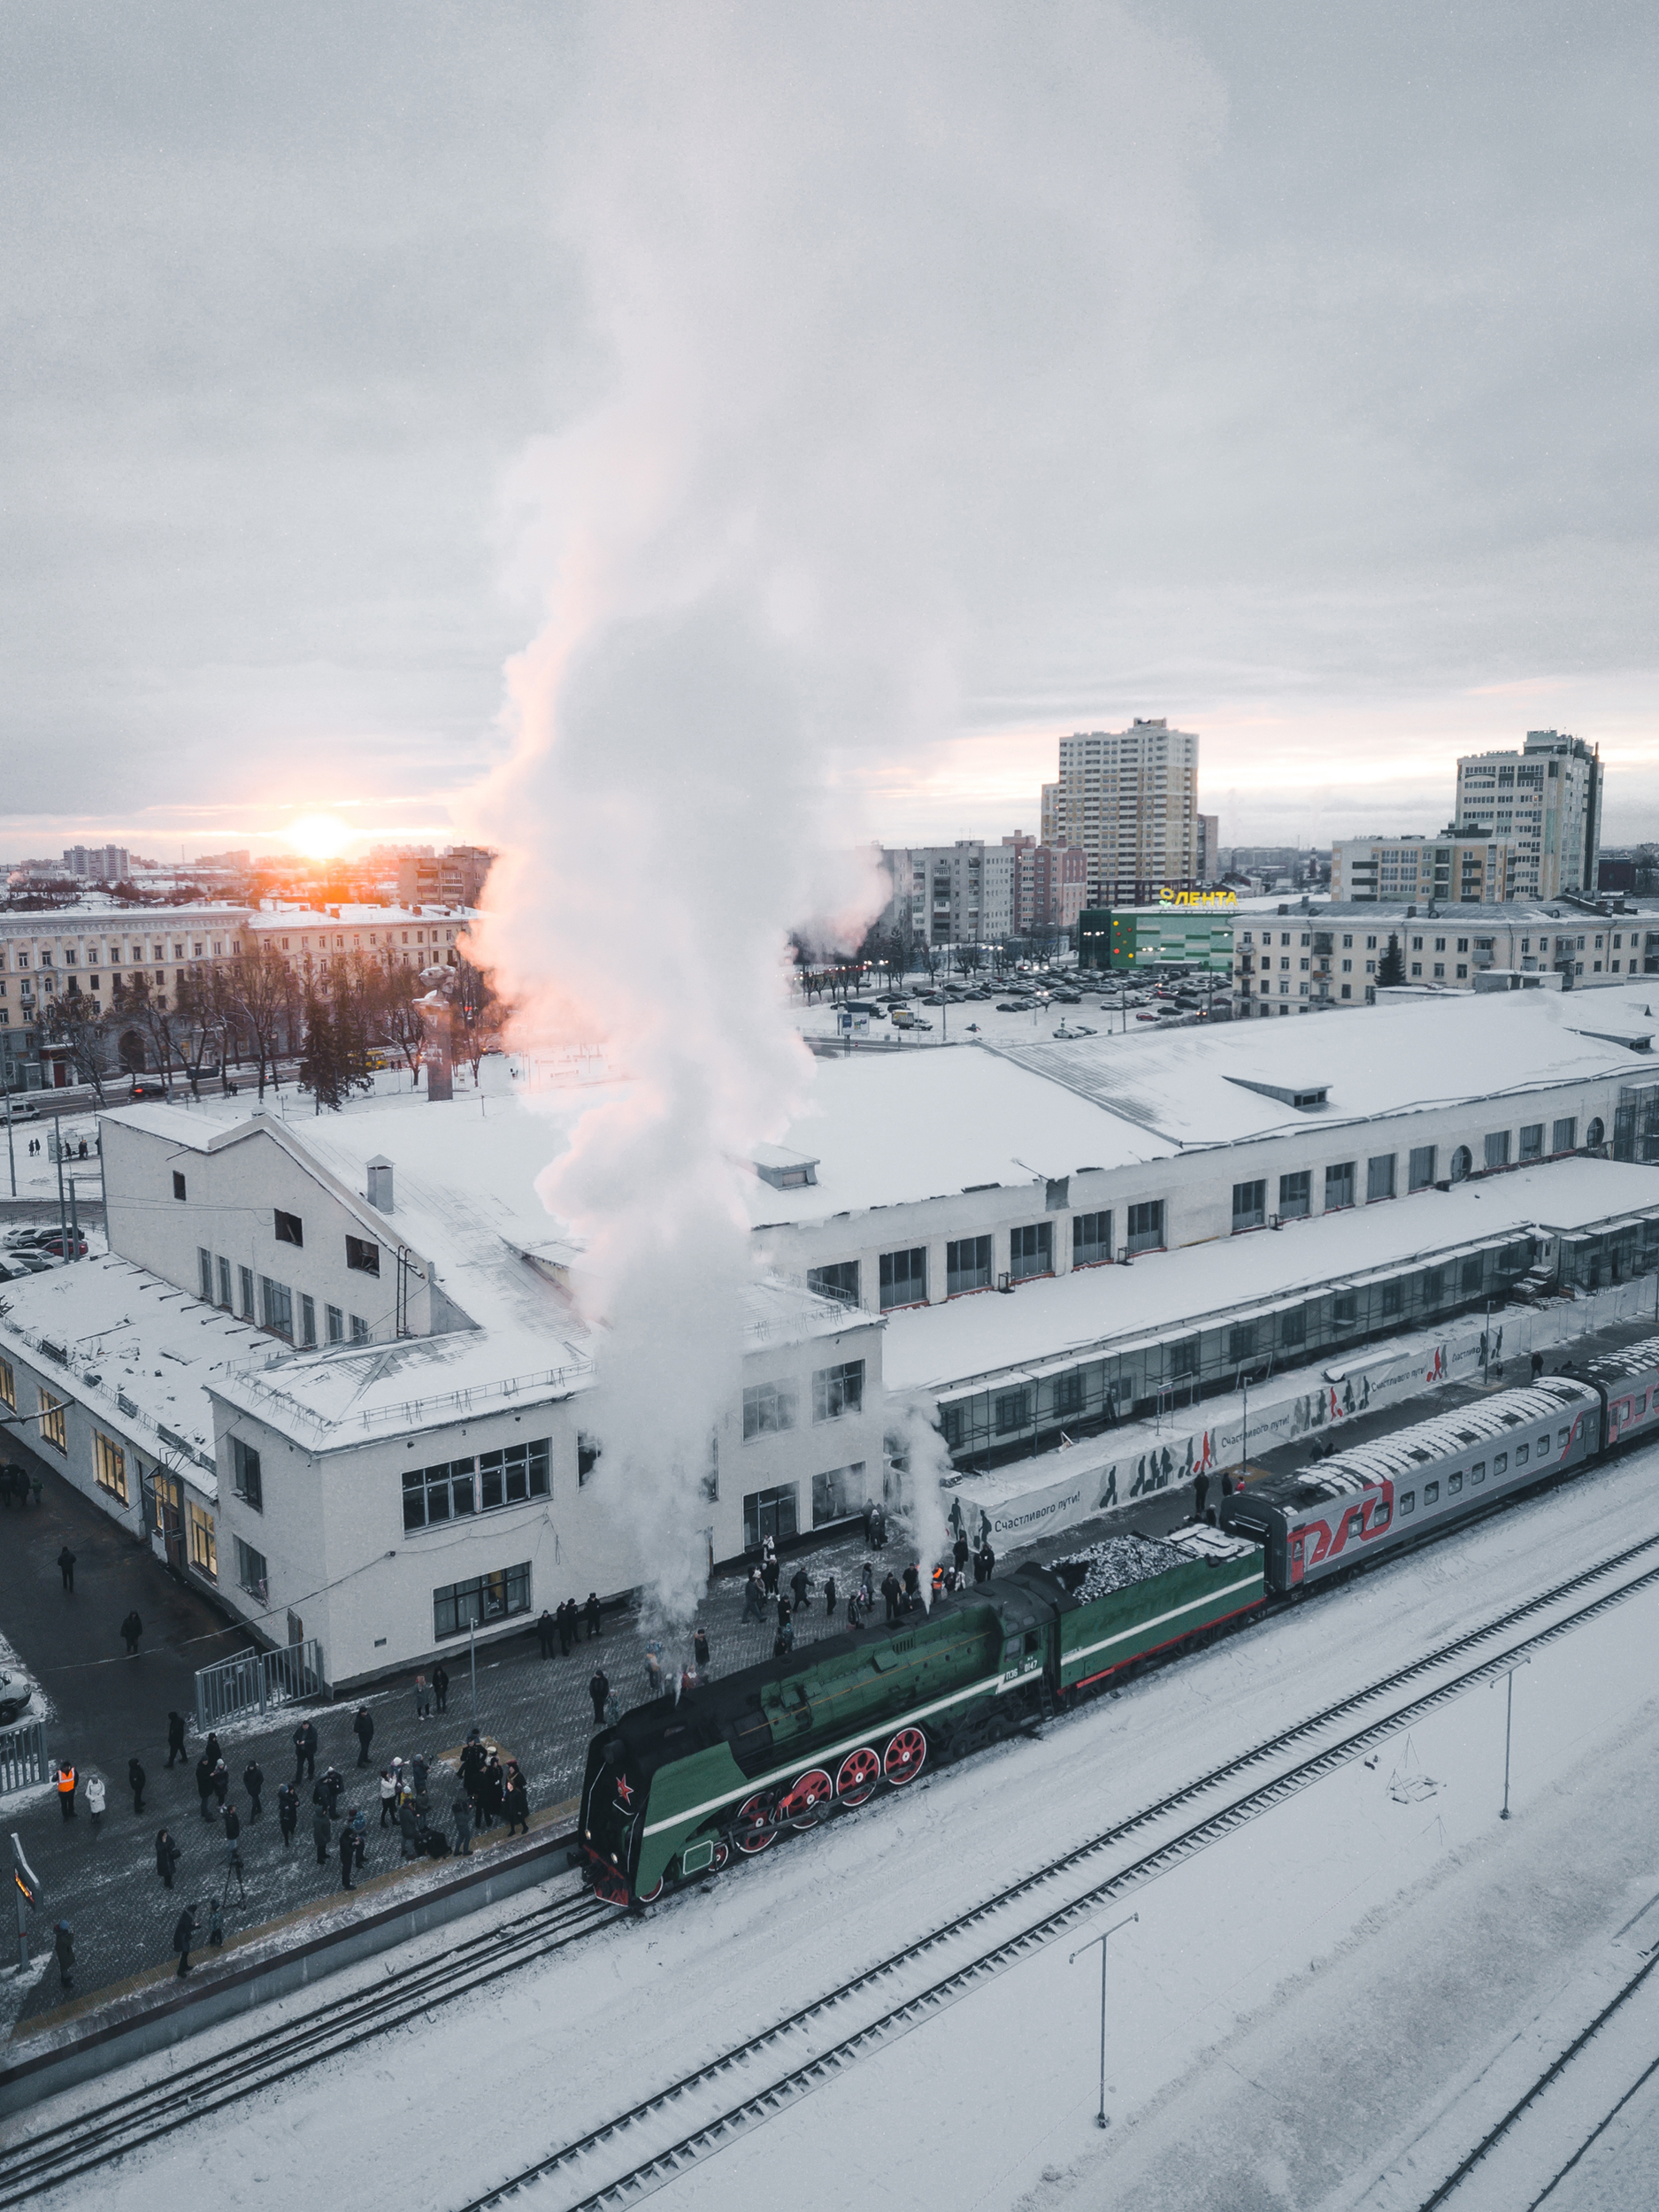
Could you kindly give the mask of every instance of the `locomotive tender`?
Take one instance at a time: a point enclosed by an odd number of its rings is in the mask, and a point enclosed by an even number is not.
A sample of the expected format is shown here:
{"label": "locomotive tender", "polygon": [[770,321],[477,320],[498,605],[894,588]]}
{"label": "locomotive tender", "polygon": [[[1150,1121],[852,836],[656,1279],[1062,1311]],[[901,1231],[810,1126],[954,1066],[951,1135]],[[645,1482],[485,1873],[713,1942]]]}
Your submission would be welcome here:
{"label": "locomotive tender", "polygon": [[632,1710],[592,1739],[578,1813],[582,1875],[602,1899],[632,1907],[650,1903],[669,1886],[713,1871],[889,1787],[907,1786],[931,1760],[956,1757],[1030,1724],[1144,1657],[1194,1641],[1210,1630],[1455,1526],[1524,1490],[1576,1471],[1627,1440],[1659,1437],[1659,1337],[1590,1363],[1582,1377],[1562,1374],[1497,1393],[1291,1474],[1255,1479],[1221,1503],[1218,1527],[1190,1527],[1167,1539],[1112,1539],[1077,1559],[1026,1566],[882,1628],[841,1634],[739,1671],[676,1701],[666,1695]]}

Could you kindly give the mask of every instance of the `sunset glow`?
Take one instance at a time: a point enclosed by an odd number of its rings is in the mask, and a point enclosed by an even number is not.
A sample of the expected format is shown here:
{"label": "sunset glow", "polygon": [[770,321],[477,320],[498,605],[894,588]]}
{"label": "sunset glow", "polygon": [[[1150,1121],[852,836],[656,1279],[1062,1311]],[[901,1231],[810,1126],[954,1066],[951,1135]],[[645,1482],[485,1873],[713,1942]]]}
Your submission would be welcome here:
{"label": "sunset glow", "polygon": [[309,813],[297,818],[282,833],[298,853],[313,859],[325,860],[338,856],[350,841],[352,833],[337,817],[324,813]]}

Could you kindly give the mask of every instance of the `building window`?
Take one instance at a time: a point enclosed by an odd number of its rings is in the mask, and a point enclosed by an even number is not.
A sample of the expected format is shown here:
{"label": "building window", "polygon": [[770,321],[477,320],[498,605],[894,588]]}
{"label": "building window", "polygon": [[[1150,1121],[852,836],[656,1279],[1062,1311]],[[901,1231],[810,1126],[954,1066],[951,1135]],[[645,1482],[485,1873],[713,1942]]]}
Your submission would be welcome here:
{"label": "building window", "polygon": [[263,1512],[263,1500],[260,1455],[257,1449],[248,1445],[239,1437],[232,1440],[234,1486],[235,1496],[256,1511]]}
{"label": "building window", "polygon": [[174,1171],[172,1176],[173,1192],[175,1201],[185,1201],[187,1196],[186,1177],[181,1171]]}
{"label": "building window", "polygon": [[1543,1124],[1523,1125],[1519,1132],[1519,1158],[1523,1163],[1541,1158],[1543,1152]]}
{"label": "building window", "polygon": [[1072,1217],[1072,1264],[1074,1268],[1107,1262],[1111,1258],[1112,1215],[1109,1210]]}
{"label": "building window", "polygon": [[276,1240],[300,1247],[303,1244],[303,1223],[299,1217],[279,1209],[274,1210],[274,1231]]}
{"label": "building window", "polygon": [[1311,1171],[1302,1171],[1280,1176],[1279,1179],[1278,1212],[1281,1219],[1305,1217],[1310,1214]]}
{"label": "building window", "polygon": [[94,1430],[95,1475],[98,1485],[124,1505],[128,1502],[124,1450],[119,1445],[101,1432]]}
{"label": "building window", "polygon": [[577,1440],[578,1486],[582,1487],[603,1455],[601,1445],[595,1438],[579,1432]]}
{"label": "building window", "polygon": [[301,1341],[304,1347],[314,1348],[317,1342],[315,1302],[310,1294],[301,1294]]}
{"label": "building window", "polygon": [[292,1342],[293,1333],[292,1294],[288,1286],[264,1277],[260,1278],[262,1326]]}
{"label": "building window", "polygon": [[371,1332],[368,1323],[360,1316],[351,1315],[349,1318],[350,1340],[354,1344],[368,1343],[371,1340]]}
{"label": "building window", "polygon": [[784,1485],[746,1495],[743,1502],[744,1540],[746,1549],[757,1550],[768,1537],[777,1545],[797,1534],[797,1493],[795,1485]]}
{"label": "building window", "polygon": [[243,1266],[239,1268],[239,1283],[242,1304],[241,1309],[242,1318],[251,1323],[255,1317],[254,1278],[251,1270]]}
{"label": "building window", "polygon": [[531,1567],[527,1562],[434,1590],[434,1640],[452,1639],[497,1620],[529,1611],[531,1601]]}
{"label": "building window", "polygon": [[344,1342],[344,1317],[341,1309],[331,1304],[325,1307],[325,1320],[326,1340],[330,1346]]}
{"label": "building window", "polygon": [[212,1256],[207,1248],[198,1248],[199,1295],[204,1302],[212,1303],[213,1273]]}
{"label": "building window", "polygon": [[1380,1310],[1384,1317],[1398,1317],[1402,1310],[1402,1286],[1398,1278],[1384,1282],[1381,1286]]}
{"label": "building window", "polygon": [[846,1305],[856,1307],[860,1303],[860,1263],[853,1260],[808,1270],[808,1288],[816,1294]]}
{"label": "building window", "polygon": [[265,1556],[238,1536],[235,1540],[235,1546],[239,1586],[263,1604],[268,1601],[268,1565]]}
{"label": "building window", "polygon": [[218,1290],[218,1304],[228,1312],[232,1306],[232,1294],[230,1265],[227,1260],[221,1256],[217,1260]]}
{"label": "building window", "polygon": [[550,1448],[549,1440],[543,1439],[427,1467],[404,1469],[403,1476],[403,1528],[408,1532],[550,1495]]}
{"label": "building window", "polygon": [[743,1394],[743,1432],[745,1441],[764,1434],[780,1432],[795,1428],[796,1418],[796,1393],[792,1384],[771,1382],[745,1388]]}
{"label": "building window", "polygon": [[1229,1331],[1227,1358],[1230,1364],[1235,1366],[1250,1361],[1255,1356],[1256,1331],[1254,1324],[1244,1323],[1233,1325]]}
{"label": "building window", "polygon": [[1486,1169],[1490,1170],[1508,1166],[1510,1157],[1511,1133],[1506,1130],[1502,1132],[1487,1133],[1484,1140],[1484,1157]]}
{"label": "building window", "polygon": [[1451,1158],[1449,1180],[1456,1183],[1467,1179],[1472,1169],[1472,1156],[1469,1148],[1461,1146],[1454,1151]]}
{"label": "building window", "polygon": [[879,1256],[879,1303],[882,1310],[926,1302],[926,1248],[916,1248]]}
{"label": "building window", "polygon": [[865,1502],[865,1463],[860,1462],[812,1477],[813,1525],[817,1527],[858,1514]]}
{"label": "building window", "polygon": [[1604,1124],[1600,1117],[1592,1118],[1586,1127],[1586,1147],[1591,1149],[1597,1149],[1603,1144],[1605,1138]]}
{"label": "building window", "polygon": [[39,1429],[42,1440],[65,1456],[67,1453],[66,1420],[63,1401],[42,1388],[38,1390],[40,1414]]}
{"label": "building window", "polygon": [[863,1410],[864,1362],[858,1360],[840,1364],[815,1372],[812,1378],[813,1418],[815,1425]]}
{"label": "building window", "polygon": [[1483,1283],[1483,1263],[1480,1256],[1473,1256],[1463,1261],[1461,1267],[1460,1294],[1464,1297],[1476,1297],[1480,1294]]}
{"label": "building window", "polygon": [[1445,1294],[1445,1270],[1438,1267],[1425,1271],[1423,1280],[1425,1303],[1433,1307],[1443,1302]]}
{"label": "building window", "polygon": [[188,1555],[191,1565],[211,1579],[217,1581],[217,1553],[215,1521],[213,1515],[191,1501],[187,1510]]}
{"label": "building window", "polygon": [[995,1430],[999,1436],[1021,1432],[1029,1423],[1029,1394],[1024,1387],[996,1394],[994,1402]]}
{"label": "building window", "polygon": [[1263,1225],[1265,1221],[1266,1184],[1264,1179],[1234,1184],[1233,1187],[1233,1229],[1235,1233]]}
{"label": "building window", "polygon": [[1411,1148],[1409,1164],[1409,1190],[1414,1192],[1432,1186],[1435,1179],[1437,1149],[1433,1145]]}
{"label": "building window", "polygon": [[1023,1279],[1052,1272],[1052,1224],[1047,1222],[1019,1226],[1010,1231],[1010,1277],[1014,1279]]}
{"label": "building window", "polygon": [[1132,1255],[1162,1248],[1164,1241],[1164,1202],[1155,1201],[1132,1205],[1127,1211],[1127,1248]]}
{"label": "building window", "polygon": [[1556,1153],[1567,1152],[1575,1148],[1577,1130],[1576,1117],[1555,1120],[1552,1132],[1552,1150]]}
{"label": "building window", "polygon": [[947,1248],[947,1296],[989,1287],[992,1279],[993,1240],[989,1234],[948,1242]]}
{"label": "building window", "polygon": [[378,1278],[380,1271],[380,1248],[377,1242],[348,1234],[345,1240],[347,1267]]}
{"label": "building window", "polygon": [[1370,1158],[1367,1164],[1367,1202],[1392,1199],[1395,1194],[1395,1155]]}
{"label": "building window", "polygon": [[1280,1317],[1279,1333],[1281,1344],[1287,1348],[1296,1348],[1304,1345],[1306,1340],[1306,1307],[1298,1306],[1283,1312]]}

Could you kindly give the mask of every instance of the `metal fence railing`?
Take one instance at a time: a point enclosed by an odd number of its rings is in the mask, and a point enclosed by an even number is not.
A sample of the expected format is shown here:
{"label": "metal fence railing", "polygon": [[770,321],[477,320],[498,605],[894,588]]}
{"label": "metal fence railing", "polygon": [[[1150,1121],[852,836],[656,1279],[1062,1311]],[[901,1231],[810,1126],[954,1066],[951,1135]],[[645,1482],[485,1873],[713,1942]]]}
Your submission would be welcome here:
{"label": "metal fence railing", "polygon": [[43,1724],[38,1718],[0,1731],[0,1796],[50,1779]]}
{"label": "metal fence railing", "polygon": [[326,1694],[320,1640],[311,1639],[267,1651],[250,1651],[196,1671],[196,1716],[198,1729],[204,1732],[246,1713],[261,1713]]}

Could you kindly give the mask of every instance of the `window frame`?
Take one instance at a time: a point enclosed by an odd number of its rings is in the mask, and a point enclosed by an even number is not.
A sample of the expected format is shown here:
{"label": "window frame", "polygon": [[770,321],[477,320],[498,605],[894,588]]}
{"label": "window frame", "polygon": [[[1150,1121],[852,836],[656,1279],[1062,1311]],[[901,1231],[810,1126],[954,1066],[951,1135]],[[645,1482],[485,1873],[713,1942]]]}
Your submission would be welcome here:
{"label": "window frame", "polygon": [[66,1402],[43,1387],[37,1386],[39,1418],[37,1424],[41,1437],[62,1455],[67,1458]]}
{"label": "window frame", "polygon": [[742,1396],[743,1441],[748,1442],[763,1436],[787,1433],[797,1425],[799,1391],[794,1381],[787,1378],[744,1386]]}
{"label": "window frame", "polygon": [[[884,1312],[927,1302],[927,1246],[895,1248],[879,1256],[879,1310]],[[902,1275],[897,1263],[903,1262]],[[915,1287],[918,1274],[920,1289]]]}
{"label": "window frame", "polygon": [[837,1363],[812,1373],[812,1425],[818,1425],[863,1412],[866,1363],[861,1358]]}
{"label": "window frame", "polygon": [[[946,1249],[947,1297],[955,1297],[993,1287],[994,1279],[995,1241],[991,1233],[981,1234],[948,1240]],[[973,1254],[971,1262],[964,1266],[961,1256],[965,1252]]]}
{"label": "window frame", "polygon": [[129,1502],[123,1446],[95,1425],[93,1433],[95,1479],[97,1486],[124,1506]]}

